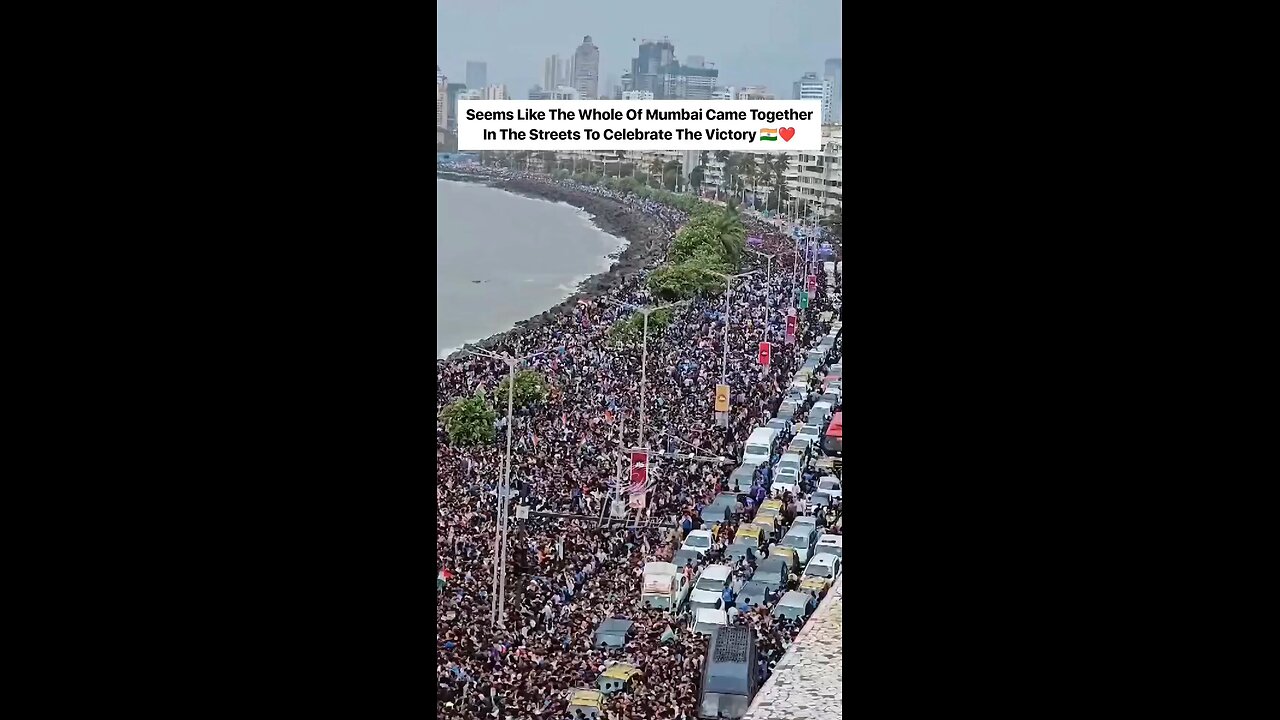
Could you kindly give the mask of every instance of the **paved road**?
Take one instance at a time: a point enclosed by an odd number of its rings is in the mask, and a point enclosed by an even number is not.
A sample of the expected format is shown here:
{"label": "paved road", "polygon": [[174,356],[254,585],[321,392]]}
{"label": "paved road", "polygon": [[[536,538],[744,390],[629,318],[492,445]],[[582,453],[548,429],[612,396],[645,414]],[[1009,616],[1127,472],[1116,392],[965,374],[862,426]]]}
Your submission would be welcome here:
{"label": "paved road", "polygon": [[839,720],[842,715],[841,699],[842,685],[842,574],[836,580],[830,592],[797,637],[795,642],[778,664],[770,678],[757,695],[743,720]]}

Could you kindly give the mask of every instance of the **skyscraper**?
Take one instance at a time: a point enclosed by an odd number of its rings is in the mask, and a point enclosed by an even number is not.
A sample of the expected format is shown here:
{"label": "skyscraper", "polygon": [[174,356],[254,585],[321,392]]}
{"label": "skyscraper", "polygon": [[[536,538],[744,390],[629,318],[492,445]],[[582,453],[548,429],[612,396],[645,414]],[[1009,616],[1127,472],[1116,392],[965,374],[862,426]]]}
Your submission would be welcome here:
{"label": "skyscraper", "polygon": [[573,66],[573,87],[579,92],[581,99],[598,99],[599,81],[599,50],[592,42],[591,36],[584,36],[583,43],[575,50]]}
{"label": "skyscraper", "polygon": [[552,55],[545,60],[542,78],[542,87],[549,89],[572,84],[572,76],[570,59],[561,57],[557,55]]}
{"label": "skyscraper", "polygon": [[[652,92],[656,99],[711,99],[718,76],[718,70],[705,67],[706,63],[700,56],[691,56],[690,60],[699,62],[703,66],[681,65],[675,58],[673,44],[665,38],[661,42],[645,41],[640,44],[638,56],[632,60],[630,90],[642,92]],[[628,89],[624,77],[624,91]]]}
{"label": "skyscraper", "polygon": [[826,60],[824,70],[824,78],[830,81],[832,86],[831,115],[830,123],[842,123],[842,58],[835,58]]}
{"label": "skyscraper", "polygon": [[486,84],[487,66],[485,62],[481,61],[467,61],[466,66],[466,83],[469,88],[483,88]]}
{"label": "skyscraper", "polygon": [[828,124],[834,122],[831,117],[832,109],[832,82],[824,78],[820,79],[816,73],[810,72],[803,75],[801,79],[793,84],[793,99],[801,100],[814,99],[822,101],[822,124]]}

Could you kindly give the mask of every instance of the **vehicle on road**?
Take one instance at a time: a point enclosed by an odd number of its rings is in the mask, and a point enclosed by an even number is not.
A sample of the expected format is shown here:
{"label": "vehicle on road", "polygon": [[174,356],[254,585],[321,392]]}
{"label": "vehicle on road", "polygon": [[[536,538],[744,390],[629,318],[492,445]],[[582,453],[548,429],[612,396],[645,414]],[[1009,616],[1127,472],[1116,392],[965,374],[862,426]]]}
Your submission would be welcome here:
{"label": "vehicle on road", "polygon": [[802,576],[800,589],[804,590],[815,589],[824,591],[829,587],[836,576],[840,574],[841,564],[841,558],[832,554],[821,553],[816,555],[806,566]]}
{"label": "vehicle on road", "polygon": [[823,492],[832,497],[837,499],[842,497],[842,493],[840,480],[836,477],[831,475],[827,475],[820,478],[817,487],[819,492]]}
{"label": "vehicle on road", "polygon": [[576,718],[579,712],[587,718],[604,717],[603,702],[604,695],[597,690],[583,689],[569,691],[569,706],[567,710],[568,716]]}
{"label": "vehicle on road", "polygon": [[668,610],[670,614],[675,614],[683,604],[689,592],[689,582],[675,564],[666,562],[648,562],[643,566],[641,604],[646,607]]}
{"label": "vehicle on road", "polygon": [[767,427],[757,427],[749,436],[744,446],[743,464],[752,467],[769,463],[779,434],[777,430]]}
{"label": "vehicle on road", "polygon": [[712,547],[713,539],[710,531],[698,529],[689,532],[682,544],[681,549],[689,550],[695,552],[700,556],[705,555]]}
{"label": "vehicle on road", "polygon": [[809,613],[809,595],[803,591],[792,590],[784,594],[775,605],[771,614],[777,617],[796,619],[805,618]]}
{"label": "vehicle on road", "polygon": [[628,663],[614,663],[597,677],[597,687],[601,693],[608,695],[625,690],[631,685],[633,680],[637,681],[643,677],[642,671],[637,667]]}
{"label": "vehicle on road", "polygon": [[741,625],[714,628],[703,664],[698,705],[695,715],[698,720],[741,720],[746,714],[748,708],[759,687],[758,660],[755,633],[750,627]]}
{"label": "vehicle on road", "polygon": [[829,454],[838,455],[842,454],[842,436],[843,432],[842,421],[842,412],[838,412],[833,415],[832,420],[822,440],[822,449]]}
{"label": "vehicle on road", "polygon": [[694,583],[690,595],[690,602],[704,606],[714,606],[715,602],[721,599],[724,590],[728,583],[731,573],[731,567],[722,563],[709,566],[702,571]]}
{"label": "vehicle on road", "polygon": [[728,620],[726,610],[722,609],[708,608],[699,608],[693,618],[693,631],[705,635],[710,635],[715,628],[727,625]]}
{"label": "vehicle on road", "polygon": [[601,622],[595,633],[595,647],[622,648],[636,634],[631,620],[623,618],[613,618]]}
{"label": "vehicle on road", "polygon": [[842,558],[842,536],[833,534],[824,534],[818,539],[815,549],[815,554],[827,553]]}
{"label": "vehicle on road", "polygon": [[792,550],[795,554],[799,563],[807,563],[814,553],[816,531],[803,525],[798,527],[794,525],[783,538],[779,544],[784,548]]}

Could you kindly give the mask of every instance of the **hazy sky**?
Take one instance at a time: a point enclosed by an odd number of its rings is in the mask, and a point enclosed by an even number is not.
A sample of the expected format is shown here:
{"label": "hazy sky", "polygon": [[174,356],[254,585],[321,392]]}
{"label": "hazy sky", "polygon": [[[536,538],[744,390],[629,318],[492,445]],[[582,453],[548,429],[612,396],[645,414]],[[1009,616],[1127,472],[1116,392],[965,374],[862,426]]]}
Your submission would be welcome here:
{"label": "hazy sky", "polygon": [[619,82],[623,71],[629,69],[641,39],[660,40],[665,36],[674,44],[677,59],[684,64],[690,55],[702,55],[720,71],[719,86],[765,85],[781,99],[791,99],[792,85],[805,72],[823,73],[824,60],[841,56],[841,2],[837,0],[809,0],[787,3],[774,0],[644,0],[635,3],[609,0],[437,0],[437,63],[451,82],[465,82],[466,61],[486,61],[488,84],[505,83],[514,98],[523,99],[532,85],[541,84],[544,60],[553,53],[567,59],[588,34],[599,49],[601,92],[610,74]]}

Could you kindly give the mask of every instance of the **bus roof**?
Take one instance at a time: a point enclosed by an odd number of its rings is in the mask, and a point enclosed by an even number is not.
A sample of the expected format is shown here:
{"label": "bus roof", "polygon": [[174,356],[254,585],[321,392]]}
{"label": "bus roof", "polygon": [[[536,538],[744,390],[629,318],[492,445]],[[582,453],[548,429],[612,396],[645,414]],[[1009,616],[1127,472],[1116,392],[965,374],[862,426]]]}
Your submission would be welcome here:
{"label": "bus roof", "polygon": [[842,437],[842,412],[836,412],[834,414],[827,432],[827,435],[831,437]]}

